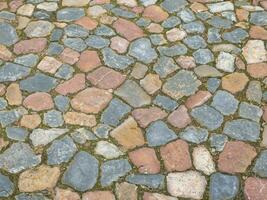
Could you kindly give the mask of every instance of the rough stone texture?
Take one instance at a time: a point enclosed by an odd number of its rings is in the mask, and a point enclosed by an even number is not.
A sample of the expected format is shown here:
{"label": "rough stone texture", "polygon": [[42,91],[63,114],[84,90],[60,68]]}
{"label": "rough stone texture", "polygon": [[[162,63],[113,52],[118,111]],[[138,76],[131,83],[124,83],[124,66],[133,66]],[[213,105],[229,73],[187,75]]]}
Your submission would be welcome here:
{"label": "rough stone texture", "polygon": [[187,125],[191,123],[191,119],[188,113],[188,111],[186,107],[182,105],[180,106],[174,111],[169,115],[167,121],[173,126],[177,128],[183,128],[187,126]]}
{"label": "rough stone texture", "polygon": [[266,187],[267,183],[267,180],[255,177],[250,177],[246,179],[244,189],[244,195],[247,200],[252,199],[257,199],[262,200],[266,197],[267,191]]}
{"label": "rough stone texture", "polygon": [[223,151],[219,156],[218,165],[219,170],[223,172],[232,173],[244,173],[251,163],[257,154],[255,148],[252,146],[243,142],[239,141],[230,141],[232,142],[227,142]]}

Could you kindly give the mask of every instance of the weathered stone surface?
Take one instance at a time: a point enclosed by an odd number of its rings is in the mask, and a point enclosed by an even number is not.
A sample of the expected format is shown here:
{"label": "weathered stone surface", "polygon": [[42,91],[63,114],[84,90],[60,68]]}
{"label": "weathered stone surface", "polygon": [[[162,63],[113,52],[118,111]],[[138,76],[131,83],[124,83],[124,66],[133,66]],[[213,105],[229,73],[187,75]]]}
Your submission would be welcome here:
{"label": "weathered stone surface", "polygon": [[43,21],[42,20],[38,21],[30,22],[24,30],[24,31],[28,37],[32,38],[35,37],[45,37],[49,35],[55,26],[51,23],[47,21]]}
{"label": "weathered stone surface", "polygon": [[188,112],[187,108],[183,105],[180,106],[168,116],[167,121],[173,126],[177,128],[183,128],[187,126],[187,125],[191,123],[191,119],[188,113]]}
{"label": "weathered stone surface", "polygon": [[267,151],[265,150],[261,152],[259,156],[256,160],[256,161],[255,165],[253,169],[254,173],[256,173],[258,176],[266,178],[267,176],[267,169],[266,165],[267,161]]}
{"label": "weathered stone surface", "polygon": [[168,174],[167,179],[167,189],[169,193],[173,196],[185,198],[202,199],[206,186],[207,182],[204,176],[202,176],[199,172],[193,171],[189,171],[185,172],[181,172],[173,173]]}
{"label": "weathered stone surface", "polygon": [[137,167],[139,172],[141,173],[148,174],[155,174],[160,172],[160,163],[158,159],[154,150],[155,149],[145,147],[132,151],[133,152],[129,152],[129,157],[132,163]]}
{"label": "weathered stone surface", "polygon": [[47,39],[43,38],[35,38],[27,40],[22,40],[15,44],[14,47],[14,53],[19,55],[20,54],[37,53],[38,53],[44,50],[47,45]]}
{"label": "weathered stone surface", "polygon": [[193,155],[193,162],[196,169],[203,172],[204,174],[209,175],[216,171],[214,162],[213,161],[212,157],[208,149],[203,146],[198,146],[193,149],[192,157]]}
{"label": "weathered stone surface", "polygon": [[244,189],[244,195],[247,200],[252,199],[257,199],[262,200],[266,197],[267,191],[266,187],[267,183],[267,180],[255,177],[250,177],[246,179]]}
{"label": "weathered stone surface", "polygon": [[138,126],[136,121],[131,117],[127,118],[122,124],[113,130],[110,134],[124,149],[129,150],[127,149],[132,149],[138,146],[142,146],[145,143],[143,134],[141,130]]}
{"label": "weathered stone surface", "polygon": [[60,171],[58,167],[50,167],[45,165],[41,165],[41,166],[25,171],[19,175],[18,185],[20,192],[32,192],[37,191],[50,189],[54,188],[57,183],[58,180],[60,175]]}
{"label": "weathered stone surface", "polygon": [[117,183],[116,186],[116,190],[115,188],[116,195],[118,199],[119,200],[137,200],[137,186],[133,185],[135,184],[130,184],[126,182],[121,182],[123,183]]}
{"label": "weathered stone surface", "polygon": [[72,94],[77,92],[85,88],[85,75],[83,74],[75,74],[74,77],[69,80],[62,83],[58,85],[55,89],[58,93],[63,95]]}
{"label": "weathered stone surface", "polygon": [[75,112],[67,112],[63,117],[66,124],[74,125],[85,126],[92,127],[96,125],[96,119],[94,115],[88,115],[83,113]]}
{"label": "weathered stone surface", "polygon": [[0,44],[10,46],[14,44],[19,40],[15,29],[12,25],[8,24],[10,23],[1,22],[0,25]]}
{"label": "weathered stone surface", "polygon": [[71,101],[71,106],[76,110],[86,113],[97,113],[105,108],[110,101],[112,97],[112,95],[107,91],[102,89],[94,88],[88,88],[80,92],[76,95],[74,97]]}
{"label": "weathered stone surface", "polygon": [[31,148],[28,144],[24,143],[14,143],[5,151],[0,155],[0,168],[4,169],[10,173],[17,173],[25,169],[27,169],[33,167],[37,165],[41,162],[41,157],[34,154],[33,150]]}
{"label": "weathered stone surface", "polygon": [[0,68],[0,82],[13,82],[20,79],[24,78],[29,75],[31,70],[28,68],[21,65],[16,64],[7,62]]}
{"label": "weathered stone surface", "polygon": [[219,156],[218,165],[219,170],[223,172],[232,173],[244,173],[251,163],[254,158],[255,158],[257,154],[255,148],[252,146],[243,142],[239,141],[229,141],[231,142],[227,142],[223,151]]}
{"label": "weathered stone surface", "polygon": [[249,40],[243,48],[242,51],[243,51],[242,53],[246,60],[248,64],[259,63],[263,62],[267,60],[266,53],[263,41],[259,40]]}
{"label": "weathered stone surface", "polygon": [[68,189],[66,189],[56,188],[56,191],[55,200],[80,200],[80,198],[79,194]]}
{"label": "weathered stone surface", "polygon": [[189,96],[195,93],[200,85],[201,85],[201,83],[194,74],[193,72],[185,71],[186,70],[181,70],[176,74],[167,80],[167,81],[163,86],[163,92],[175,99],[177,99],[177,100],[185,96]]}
{"label": "weathered stone surface", "polygon": [[164,181],[165,177],[163,175],[159,174],[132,174],[126,177],[126,181],[131,183],[134,184],[143,186],[154,189],[159,189],[163,188],[164,184]]}
{"label": "weathered stone surface", "polygon": [[64,173],[62,179],[62,183],[71,187],[75,189],[75,190],[82,191],[82,192],[92,188],[96,183],[98,176],[98,167],[99,163],[95,157],[84,151],[79,151],[81,152],[77,153],[67,169]]}
{"label": "weathered stone surface", "polygon": [[115,92],[115,94],[122,98],[124,100],[132,106],[135,107],[139,107],[150,104],[151,100],[150,96],[148,96],[144,90],[135,82],[131,80],[126,80]]}
{"label": "weathered stone surface", "polygon": [[30,95],[24,99],[23,104],[26,108],[31,109],[35,111],[39,111],[46,110],[50,109],[54,107],[54,104],[50,94],[43,92],[37,92]]}
{"label": "weathered stone surface", "polygon": [[248,78],[244,73],[240,73],[237,72],[230,74],[223,77],[222,80],[222,88],[232,93],[236,93],[241,91],[245,88],[247,84],[249,79]]}
{"label": "weathered stone surface", "polygon": [[14,191],[14,185],[9,178],[9,177],[4,175],[0,173],[0,197],[6,198],[12,195]]}
{"label": "weathered stone surface", "polygon": [[198,144],[204,142],[208,139],[208,130],[205,130],[207,129],[192,126],[188,126],[184,131],[180,133],[180,137],[184,140],[186,140],[186,141]]}
{"label": "weathered stone surface", "polygon": [[96,146],[95,150],[96,154],[97,154],[101,155],[107,159],[117,158],[118,157],[122,155],[123,155],[123,151],[122,153],[119,148],[113,144],[105,141],[99,141]]}
{"label": "weathered stone surface", "polygon": [[92,192],[88,192],[83,194],[82,199],[85,200],[107,200],[105,199],[111,200],[115,200],[115,198],[114,194],[110,191],[96,191]]}
{"label": "weathered stone surface", "polygon": [[220,173],[216,173],[211,175],[211,180],[210,184],[209,197],[211,200],[219,200],[230,199],[234,199],[238,193],[240,187],[240,183],[238,177],[230,175]]}

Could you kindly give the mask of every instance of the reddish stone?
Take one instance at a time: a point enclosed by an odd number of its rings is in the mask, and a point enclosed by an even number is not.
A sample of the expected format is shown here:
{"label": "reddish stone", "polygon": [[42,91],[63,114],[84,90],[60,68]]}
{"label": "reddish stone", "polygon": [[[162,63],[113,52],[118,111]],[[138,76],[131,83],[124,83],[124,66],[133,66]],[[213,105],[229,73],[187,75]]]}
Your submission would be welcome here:
{"label": "reddish stone", "polygon": [[24,99],[23,104],[26,108],[31,109],[35,111],[41,111],[51,109],[55,106],[54,105],[51,95],[47,93],[43,92],[37,92],[28,96]]}
{"label": "reddish stone", "polygon": [[129,153],[129,158],[133,164],[137,167],[139,172],[141,173],[150,174],[155,174],[160,172],[160,163],[157,157],[154,149],[152,148],[143,147],[143,148],[138,149]]}
{"label": "reddish stone", "polygon": [[84,90],[75,95],[73,99],[71,101],[71,106],[76,110],[86,113],[97,113],[101,111],[105,108],[112,98],[112,94],[106,90],[96,88],[92,88],[92,87]]}
{"label": "reddish stone", "polygon": [[110,191],[95,191],[93,192],[88,192],[83,194],[82,196],[82,200],[115,200],[115,198],[114,194]]}
{"label": "reddish stone", "polygon": [[156,107],[153,107],[149,108],[143,108],[135,109],[132,113],[132,115],[138,123],[142,128],[146,128],[150,123],[158,120],[161,119],[165,118],[167,115],[167,113],[166,112],[161,110],[160,108]]}
{"label": "reddish stone", "polygon": [[235,72],[231,74],[229,74],[227,75],[222,78],[222,88],[232,93],[236,93],[242,91],[246,86],[249,80],[245,73],[241,73]]}
{"label": "reddish stone", "polygon": [[251,26],[251,28],[249,32],[250,37],[255,39],[266,40],[267,40],[267,29],[266,31],[263,27],[259,26]]}
{"label": "reddish stone", "polygon": [[113,26],[117,32],[127,39],[127,40],[131,41],[144,36],[143,30],[140,28],[134,23],[130,21],[120,18],[115,22],[114,22]]}
{"label": "reddish stone", "polygon": [[154,23],[151,23],[150,25],[145,28],[151,33],[160,33],[164,30],[162,26],[158,24]]}
{"label": "reddish stone", "polygon": [[254,177],[250,177],[246,179],[244,189],[244,195],[246,200],[266,200],[267,194],[267,179],[265,179]]}
{"label": "reddish stone", "polygon": [[116,36],[112,38],[111,37],[111,42],[110,47],[115,50],[119,53],[125,53],[127,50],[129,43],[127,40],[121,37],[117,36]]}
{"label": "reddish stone", "polygon": [[257,155],[256,151],[254,147],[241,141],[229,141],[231,142],[227,142],[223,151],[219,156],[218,165],[219,171],[230,173],[244,173],[253,160],[256,156]]}
{"label": "reddish stone", "polygon": [[201,90],[199,91],[195,94],[191,96],[186,100],[185,105],[187,108],[191,109],[195,107],[199,106],[203,104],[211,98],[211,96],[212,96],[210,92],[206,91],[203,91]]}
{"label": "reddish stone", "polygon": [[60,94],[64,95],[71,94],[75,93],[85,88],[85,75],[80,73],[81,74],[76,74],[74,77],[69,80],[66,81],[61,84],[58,85],[55,90]]}
{"label": "reddish stone", "polygon": [[42,51],[46,48],[47,44],[47,39],[45,38],[32,38],[34,39],[24,40],[23,40],[19,42],[14,45],[14,52],[17,54],[25,54],[34,53],[38,53]]}
{"label": "reddish stone", "polygon": [[164,165],[167,171],[184,171],[191,168],[192,167],[192,163],[189,150],[189,146],[186,141],[181,140],[177,140],[175,141],[170,143],[160,148],[160,153],[162,158],[164,162]]}
{"label": "reddish stone", "polygon": [[261,1],[260,4],[264,9],[265,10],[267,10],[267,1],[263,0],[265,1]]}
{"label": "reddish stone", "polygon": [[144,10],[145,9],[141,6],[137,6],[137,7],[132,8],[132,11],[138,14],[141,14]]}
{"label": "reddish stone", "polygon": [[158,74],[154,74],[150,73],[148,74],[140,81],[140,85],[145,89],[148,94],[153,94],[161,88],[162,84],[162,82]]}
{"label": "reddish stone", "polygon": [[22,5],[23,5],[23,1],[25,0],[14,0],[9,3],[10,11],[12,12],[16,12],[17,9]]}
{"label": "reddish stone", "polygon": [[185,69],[190,69],[196,67],[195,61],[193,57],[189,56],[181,56],[177,58],[176,61],[179,65],[180,66]]}
{"label": "reddish stone", "polygon": [[236,9],[236,14],[239,21],[247,21],[248,20],[249,12],[247,10],[241,9]]}
{"label": "reddish stone", "polygon": [[83,113],[77,112],[68,112],[63,116],[66,124],[76,125],[83,126],[94,127],[96,124],[96,119],[94,115],[88,115]]}
{"label": "reddish stone", "polygon": [[0,96],[3,96],[6,92],[6,86],[4,84],[0,84]]}
{"label": "reddish stone", "polygon": [[7,2],[0,2],[0,11],[5,9],[8,8]]}
{"label": "reddish stone", "polygon": [[97,27],[98,23],[97,21],[85,16],[81,18],[74,22],[77,24],[83,27],[88,30],[93,30]]}
{"label": "reddish stone", "polygon": [[95,86],[102,89],[115,89],[123,83],[126,77],[126,76],[112,69],[105,67],[101,67],[90,73],[87,75],[87,79]]}
{"label": "reddish stone", "polygon": [[37,68],[42,71],[45,72],[53,74],[59,69],[62,64],[62,63],[53,57],[45,56],[38,65]]}
{"label": "reddish stone", "polygon": [[258,63],[256,64],[250,64],[247,66],[247,70],[250,75],[255,78],[263,78],[267,76],[267,63]]}
{"label": "reddish stone", "polygon": [[8,48],[6,46],[2,45],[0,45],[0,59],[4,60],[5,61],[11,61],[13,59],[13,55],[12,52],[10,52]]}
{"label": "reddish stone", "polygon": [[80,200],[80,198],[79,194],[68,189],[66,189],[56,188],[56,195],[54,200]]}
{"label": "reddish stone", "polygon": [[147,7],[146,7],[143,13],[143,17],[149,18],[150,19],[155,22],[161,22],[168,18],[169,14],[166,12],[160,7],[156,5],[151,5]]}
{"label": "reddish stone", "polygon": [[76,63],[79,59],[80,55],[79,53],[69,48],[65,48],[61,54],[60,54],[59,58],[60,58],[62,62],[72,65]]}
{"label": "reddish stone", "polygon": [[177,128],[183,128],[187,126],[187,125],[191,123],[191,119],[188,113],[188,112],[187,108],[183,105],[180,105],[176,110],[171,113],[167,119],[168,122],[173,126]]}
{"label": "reddish stone", "polygon": [[235,62],[237,68],[240,69],[245,69],[246,68],[245,64],[241,58],[240,57],[236,57]]}
{"label": "reddish stone", "polygon": [[87,50],[83,52],[82,51],[79,61],[77,63],[78,68],[82,71],[84,72],[88,72],[92,70],[101,65],[101,61],[96,51]]}
{"label": "reddish stone", "polygon": [[158,193],[154,193],[144,192],[143,199],[144,200],[177,200],[177,198],[175,197],[169,196],[162,194]]}
{"label": "reddish stone", "polygon": [[38,115],[40,114],[33,114],[29,115],[23,115],[21,119],[20,124],[23,128],[24,127],[31,129],[34,129],[38,127],[41,123],[42,120],[40,116]]}
{"label": "reddish stone", "polygon": [[138,198],[137,189],[138,187],[136,185],[127,183],[128,182],[124,182],[120,183],[117,183],[116,186],[116,190],[115,188],[116,195],[118,200],[137,200]]}

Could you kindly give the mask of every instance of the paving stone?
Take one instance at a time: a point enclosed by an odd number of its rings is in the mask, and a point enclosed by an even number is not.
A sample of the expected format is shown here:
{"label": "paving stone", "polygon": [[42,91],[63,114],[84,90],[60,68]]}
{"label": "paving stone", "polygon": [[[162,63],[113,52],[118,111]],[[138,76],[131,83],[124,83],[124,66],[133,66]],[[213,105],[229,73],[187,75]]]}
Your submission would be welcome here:
{"label": "paving stone", "polygon": [[14,44],[19,40],[18,37],[18,36],[14,27],[10,24],[5,22],[1,22],[0,25],[0,44],[10,46]]}
{"label": "paving stone", "polygon": [[238,107],[239,101],[231,94],[225,91],[221,90],[220,90],[216,92],[213,98],[211,105],[213,107],[219,111],[224,115],[230,115],[235,113]]}
{"label": "paving stone", "polygon": [[210,99],[212,95],[207,91],[199,90],[197,93],[191,96],[186,100],[185,105],[187,108],[191,109],[195,107],[200,106]]}
{"label": "paving stone", "polygon": [[13,194],[15,188],[14,187],[13,181],[12,183],[8,176],[6,176],[0,173],[0,197],[6,198],[7,197],[8,197]]}
{"label": "paving stone", "polygon": [[147,64],[151,63],[155,58],[156,60],[157,55],[154,49],[152,48],[150,40],[146,38],[140,38],[142,39],[138,39],[131,43],[129,49],[129,55],[133,56],[134,57],[138,60]]}
{"label": "paving stone", "polygon": [[116,186],[115,192],[118,199],[119,200],[129,199],[130,200],[137,200],[137,186],[133,185],[135,184],[130,184],[126,182],[121,182],[123,183],[117,183]]}
{"label": "paving stone", "polygon": [[20,56],[15,58],[14,62],[21,65],[29,67],[33,67],[37,65],[39,58],[39,56],[35,54],[28,54],[26,55]]}
{"label": "paving stone", "polygon": [[160,163],[158,159],[154,150],[155,149],[145,147],[129,152],[129,158],[133,164],[137,167],[139,172],[141,173],[148,174],[155,174],[160,172]]}
{"label": "paving stone", "polygon": [[255,166],[253,168],[253,172],[259,176],[262,177],[266,178],[267,176],[266,159],[267,161],[267,151],[265,150],[261,152],[259,156],[256,160]]}
{"label": "paving stone", "polygon": [[207,20],[207,23],[212,26],[216,28],[222,29],[220,28],[227,29],[231,28],[232,23],[231,21],[221,17],[217,16],[213,16],[213,17],[210,18],[212,19]]}
{"label": "paving stone", "polygon": [[87,72],[91,71],[96,68],[100,66],[101,64],[101,62],[97,52],[95,51],[94,51],[87,50],[82,52],[77,63],[78,68],[83,72]]}
{"label": "paving stone", "polygon": [[248,85],[247,92],[246,90],[246,95],[247,99],[254,102],[259,103],[261,102],[262,96],[261,83],[258,81],[250,81]]}
{"label": "paving stone", "polygon": [[61,95],[57,95],[54,99],[54,101],[56,108],[62,112],[66,112],[69,108],[70,103],[70,99],[68,97]]}
{"label": "paving stone", "polygon": [[48,200],[48,198],[41,193],[22,193],[20,194],[15,196],[15,199],[18,200],[26,200],[24,199],[29,200],[37,200],[35,199],[40,200]]}
{"label": "paving stone", "polygon": [[75,189],[75,190],[82,191],[82,192],[92,188],[96,183],[98,176],[98,171],[99,173],[98,167],[99,163],[95,157],[84,151],[80,151],[80,152],[76,154],[73,160],[70,164],[67,169],[64,173],[62,179],[62,183],[71,187]]}
{"label": "paving stone", "polygon": [[137,83],[131,80],[126,80],[115,92],[115,94],[122,98],[124,100],[132,106],[135,107],[140,107],[144,105],[147,105],[151,103],[151,99]]}
{"label": "paving stone", "polygon": [[239,113],[238,111],[240,117],[253,120],[254,121],[259,122],[261,117],[263,113],[262,109],[257,106],[256,106],[252,104],[250,104],[246,102],[241,102],[240,104],[239,111]]}
{"label": "paving stone", "polygon": [[120,73],[114,70],[110,69],[106,67],[101,67],[90,73],[87,75],[87,79],[94,85],[99,88],[104,89],[115,89],[121,85],[124,81],[126,77]]}
{"label": "paving stone", "polygon": [[227,75],[222,78],[222,88],[232,93],[236,93],[242,91],[246,86],[249,80],[247,76],[243,73],[235,72],[234,73]]}
{"label": "paving stone", "polygon": [[153,70],[161,77],[159,78],[164,78],[168,76],[170,74],[175,71],[179,68],[178,65],[176,65],[174,60],[173,59],[166,56],[160,56],[159,58],[153,67]]}
{"label": "paving stone", "polygon": [[163,188],[164,184],[164,176],[160,174],[132,174],[126,177],[126,179],[127,182],[137,185],[146,186],[144,187],[155,189],[159,189]]}
{"label": "paving stone", "polygon": [[85,126],[92,127],[96,125],[96,119],[94,115],[88,115],[83,113],[77,112],[68,112],[64,114],[63,117],[66,124],[74,125]]}
{"label": "paving stone", "polygon": [[48,110],[54,107],[54,104],[51,95],[47,93],[43,92],[37,92],[28,96],[24,99],[23,104],[26,108],[31,109],[35,111],[39,111]]}
{"label": "paving stone", "polygon": [[266,11],[262,11],[260,12],[252,12],[250,18],[250,22],[253,24],[263,26],[267,24],[267,13]]}
{"label": "paving stone", "polygon": [[150,73],[148,74],[141,80],[140,81],[140,85],[145,89],[148,94],[153,94],[159,90],[160,90],[162,85],[162,81],[160,79],[159,75]]}
{"label": "paving stone", "polygon": [[165,118],[167,115],[167,113],[156,107],[153,107],[149,108],[145,108],[135,109],[132,113],[132,115],[141,127],[146,128],[150,123],[158,120],[161,119]]}
{"label": "paving stone", "polygon": [[128,66],[134,63],[134,60],[130,57],[122,55],[117,54],[116,52],[109,48],[105,48],[100,52],[102,52],[103,58],[103,60],[107,66],[108,66],[115,69],[120,69],[122,70],[128,68]]}
{"label": "paving stone", "polygon": [[68,136],[65,136],[64,138],[57,140],[55,140],[47,150],[47,164],[52,165],[58,165],[62,163],[67,162],[71,159],[76,152],[77,150],[77,148],[75,144],[72,139]]}
{"label": "paving stone", "polygon": [[221,151],[223,150],[225,145],[228,140],[228,137],[226,135],[220,134],[214,134],[210,137],[209,142],[210,140],[210,146],[216,150],[217,151]]}
{"label": "paving stone", "polygon": [[204,176],[202,176],[199,172],[193,171],[189,171],[185,172],[181,172],[173,173],[168,174],[167,179],[167,189],[169,193],[173,196],[185,198],[202,199],[207,183],[207,182]]}
{"label": "paving stone", "polygon": [[176,0],[164,0],[161,5],[162,7],[170,13],[172,13],[176,12],[185,7],[188,3],[186,1],[182,0],[174,1]]}
{"label": "paving stone", "polygon": [[120,100],[116,98],[113,98],[110,103],[106,109],[103,112],[101,116],[101,122],[109,125],[116,126],[118,125],[121,120],[125,115],[131,111],[131,110],[130,106],[129,106]]}
{"label": "paving stone", "polygon": [[222,41],[221,38],[220,29],[216,28],[212,28],[208,29],[208,43],[220,43]]}
{"label": "paving stone", "polygon": [[210,184],[209,197],[211,200],[215,200],[233,199],[237,196],[240,186],[240,182],[237,176],[234,176],[220,173],[216,173],[211,175],[211,180]]}
{"label": "paving stone", "polygon": [[235,120],[226,122],[225,127],[224,125],[223,133],[227,135],[232,138],[245,141],[257,141],[259,138],[260,131],[260,127],[258,123],[249,120],[243,119],[239,119]]}
{"label": "paving stone", "polygon": [[251,163],[254,158],[255,158],[257,154],[255,148],[252,146],[248,144],[241,141],[231,141],[226,143],[224,150],[220,153],[219,157],[218,164],[219,171],[230,173],[244,173]]}
{"label": "paving stone", "polygon": [[266,187],[267,182],[266,179],[263,179],[255,177],[248,177],[245,182],[244,191],[244,195],[246,199],[264,199],[266,195],[267,191],[265,185]]}
{"label": "paving stone", "polygon": [[193,149],[192,157],[193,155],[193,162],[196,169],[203,172],[204,174],[209,175],[216,171],[212,156],[207,148],[203,146],[198,146]]}
{"label": "paving stone", "polygon": [[266,63],[258,63],[254,64],[251,64],[247,65],[247,70],[250,75],[251,76],[255,78],[263,78],[267,76],[266,65],[267,67]]}
{"label": "paving stone", "polygon": [[[52,189],[56,185],[60,175],[60,169],[57,167],[50,167],[45,165],[41,165],[36,168],[27,170],[20,174],[18,182],[18,187],[21,192],[31,192],[49,189]],[[46,175],[50,174],[49,175],[49,176]]]}
{"label": "paving stone", "polygon": [[206,105],[202,105],[204,106],[198,107],[193,109],[191,113],[192,117],[201,125],[206,127],[210,130],[214,130],[220,127],[223,122],[223,117],[218,111],[211,107]]}
{"label": "paving stone", "polygon": [[213,93],[216,92],[216,91],[219,87],[221,83],[221,80],[217,78],[209,78],[207,82],[207,90],[208,88],[209,92]]}
{"label": "paving stone", "polygon": [[223,71],[228,72],[234,72],[235,68],[234,64],[235,60],[235,56],[232,55],[228,53],[222,52],[221,51],[216,61],[216,68],[217,68]]}
{"label": "paving stone", "polygon": [[48,92],[52,90],[57,84],[57,79],[54,78],[46,75],[42,73],[36,73],[36,74],[25,79],[21,81],[20,82],[20,89],[24,91],[31,92],[29,93],[36,92]]}
{"label": "paving stone", "polygon": [[198,50],[193,53],[193,55],[195,59],[196,63],[201,64],[206,64],[210,62],[214,61],[214,57],[212,53],[209,49],[200,49]]}
{"label": "paving stone", "polygon": [[19,142],[20,143],[15,143],[13,144],[6,150],[0,155],[0,168],[10,173],[15,174],[25,169],[27,169],[33,167],[37,165],[41,162],[41,156],[39,156],[35,155],[33,151],[29,145],[28,144]]}
{"label": "paving stone", "polygon": [[177,200],[177,198],[170,196],[169,196],[162,194],[158,193],[154,193],[144,192],[143,199],[146,200],[155,200],[153,199],[157,200],[155,199],[168,200]]}
{"label": "paving stone", "polygon": [[58,21],[70,22],[78,19],[84,16],[85,14],[83,9],[81,8],[64,8],[62,9],[57,11],[57,12],[56,16]]}
{"label": "paving stone", "polygon": [[168,13],[163,10],[160,6],[155,5],[151,5],[149,6],[148,6],[144,9],[143,16],[144,17],[148,18],[157,23],[161,22],[168,18]]}
{"label": "paving stone", "polygon": [[183,41],[186,45],[192,49],[196,49],[205,48],[207,45],[205,41],[202,37],[198,35],[193,35],[195,36],[190,36],[186,37]]}
{"label": "paving stone", "polygon": [[33,39],[26,40],[22,40],[18,42],[14,45],[14,53],[18,54],[18,55],[22,54],[37,53],[38,53],[44,50],[47,45],[47,39],[43,38],[31,38]]}
{"label": "paving stone", "polygon": [[69,199],[76,200],[80,200],[80,198],[79,194],[68,189],[56,188],[56,191],[55,200],[60,200]]}
{"label": "paving stone", "polygon": [[111,200],[115,200],[115,198],[114,194],[110,191],[96,191],[92,192],[88,192],[84,193],[82,199],[85,200],[103,200],[107,199]]}
{"label": "paving stone", "polygon": [[189,96],[195,93],[200,85],[201,85],[201,83],[194,74],[193,72],[185,71],[186,70],[181,70],[173,76],[167,80],[167,81],[163,86],[163,92],[175,99],[177,99],[177,100],[185,96]]}
{"label": "paving stone", "polygon": [[208,131],[206,129],[202,128],[200,128],[192,126],[188,126],[184,131],[180,133],[180,138],[189,142],[195,143],[198,144],[204,142],[208,139]]}
{"label": "paving stone", "polygon": [[85,50],[87,47],[86,43],[80,38],[67,38],[63,40],[64,45],[75,51],[81,52]]}
{"label": "paving stone", "polygon": [[99,141],[96,146],[95,150],[96,154],[101,155],[107,159],[111,159],[116,158],[124,154],[120,151],[118,147],[111,143],[104,141]]}
{"label": "paving stone", "polygon": [[180,106],[168,116],[167,121],[173,126],[177,128],[184,128],[191,123],[191,119],[188,113],[188,112],[187,108],[183,105]]}
{"label": "paving stone", "polygon": [[178,105],[176,101],[172,99],[167,96],[159,95],[157,95],[155,99],[154,98],[153,103],[159,106],[168,111],[173,111]]}
{"label": "paving stone", "polygon": [[97,113],[105,108],[108,104],[112,98],[112,95],[107,91],[102,89],[94,88],[88,88],[84,90],[75,95],[73,99],[71,101],[71,106],[76,110],[86,113]]}
{"label": "paving stone", "polygon": [[226,32],[222,34],[222,38],[227,41],[231,43],[241,43],[244,39],[248,37],[248,33],[244,30],[240,28],[237,28],[230,32]]}
{"label": "paving stone", "polygon": [[51,23],[47,21],[43,21],[42,20],[38,21],[30,22],[24,30],[24,31],[27,36],[31,38],[36,37],[45,37],[49,35],[55,26]]}
{"label": "paving stone", "polygon": [[129,172],[132,170],[131,166],[128,161],[124,159],[119,159],[121,160],[113,160],[104,162],[101,166],[101,177],[100,182],[102,186],[106,186],[110,185],[115,181],[117,181],[120,177],[124,176]]}
{"label": "paving stone", "polygon": [[48,144],[53,141],[53,140],[66,133],[67,131],[68,133],[68,129],[53,128],[49,129],[45,129],[37,128],[39,129],[34,129],[30,135],[30,139],[33,145],[35,146],[44,145],[44,146]]}
{"label": "paving stone", "polygon": [[37,114],[33,114],[31,115],[23,115],[21,119],[20,124],[21,126],[29,129],[34,129],[38,127],[41,123],[41,117]]}
{"label": "paving stone", "polygon": [[20,141],[25,141],[25,140],[27,137],[29,133],[26,129],[17,127],[7,127],[6,130],[6,134],[8,138],[13,140]]}
{"label": "paving stone", "polygon": [[30,74],[30,68],[26,67],[25,67],[21,65],[16,64],[7,62],[0,68],[0,82],[13,82],[24,78]]}
{"label": "paving stone", "polygon": [[150,124],[146,130],[146,138],[149,146],[153,147],[156,146],[160,146],[166,144],[171,141],[176,139],[177,137],[177,136],[174,131],[171,130],[164,122],[159,120]]}
{"label": "paving stone", "polygon": [[90,35],[85,41],[88,47],[96,48],[97,49],[101,49],[105,47],[109,46],[110,42],[109,40],[104,38],[100,36],[92,35]]}
{"label": "paving stone", "polygon": [[67,26],[64,29],[64,33],[69,37],[77,37],[84,38],[88,36],[89,34],[88,30],[83,27],[79,25],[73,24],[71,24]]}
{"label": "paving stone", "polygon": [[176,56],[185,55],[187,53],[187,49],[186,46],[180,43],[177,44],[169,47],[164,46],[160,47],[158,47],[158,50],[160,54],[165,56],[172,57]]}
{"label": "paving stone", "polygon": [[248,64],[259,63],[263,62],[267,60],[267,58],[264,52],[265,52],[265,49],[263,41],[259,40],[248,40],[248,41],[244,47],[243,46],[242,53],[246,60]]}
{"label": "paving stone", "polygon": [[15,83],[13,83],[9,85],[6,90],[6,98],[7,100],[9,105],[21,105],[23,97],[22,98],[22,94],[19,87],[19,84]]}

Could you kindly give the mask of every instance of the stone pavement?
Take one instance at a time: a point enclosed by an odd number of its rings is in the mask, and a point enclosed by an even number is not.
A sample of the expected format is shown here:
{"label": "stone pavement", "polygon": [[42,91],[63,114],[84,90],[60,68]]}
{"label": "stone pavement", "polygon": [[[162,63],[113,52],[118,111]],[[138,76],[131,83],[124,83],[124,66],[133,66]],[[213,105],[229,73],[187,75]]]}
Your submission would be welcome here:
{"label": "stone pavement", "polygon": [[0,0],[0,199],[7,200],[179,200],[185,199],[222,200],[267,200],[267,82],[267,0],[237,0],[233,1],[213,0]]}

